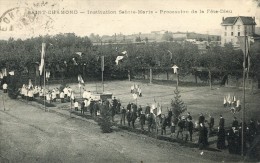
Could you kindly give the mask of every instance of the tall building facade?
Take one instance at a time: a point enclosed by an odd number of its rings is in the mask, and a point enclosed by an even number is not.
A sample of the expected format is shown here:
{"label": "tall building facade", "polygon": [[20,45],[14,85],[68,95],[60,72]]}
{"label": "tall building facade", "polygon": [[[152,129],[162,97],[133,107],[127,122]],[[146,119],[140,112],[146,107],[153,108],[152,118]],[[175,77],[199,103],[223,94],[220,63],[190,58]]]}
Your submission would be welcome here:
{"label": "tall building facade", "polygon": [[237,36],[246,36],[244,35],[250,36],[254,36],[255,34],[255,25],[256,27],[255,17],[248,17],[242,16],[238,16],[236,17],[230,17],[222,18],[222,22],[221,24],[222,28],[221,39],[221,44],[223,47],[225,43],[231,43],[235,46],[233,47],[239,47]]}

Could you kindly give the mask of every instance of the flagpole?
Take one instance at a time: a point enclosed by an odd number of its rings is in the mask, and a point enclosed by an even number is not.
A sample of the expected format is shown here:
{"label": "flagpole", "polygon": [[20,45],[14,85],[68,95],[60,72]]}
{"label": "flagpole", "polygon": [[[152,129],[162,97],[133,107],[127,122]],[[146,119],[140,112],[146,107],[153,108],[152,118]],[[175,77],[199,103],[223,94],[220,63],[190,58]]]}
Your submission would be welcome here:
{"label": "flagpole", "polygon": [[5,107],[4,98],[5,94],[3,92],[3,97],[2,95],[3,98],[3,102],[4,110],[5,112]]}
{"label": "flagpole", "polygon": [[46,113],[46,81],[45,83],[46,77],[46,72],[45,68],[46,68],[44,63],[44,109]]}
{"label": "flagpole", "polygon": [[241,155],[244,156],[244,138],[245,140],[244,133],[244,129],[245,113],[245,102],[246,104],[245,97],[245,75],[246,55],[247,51],[246,50],[246,31],[244,31],[245,43],[244,47],[245,49],[243,66],[243,103],[242,118],[242,136]]}

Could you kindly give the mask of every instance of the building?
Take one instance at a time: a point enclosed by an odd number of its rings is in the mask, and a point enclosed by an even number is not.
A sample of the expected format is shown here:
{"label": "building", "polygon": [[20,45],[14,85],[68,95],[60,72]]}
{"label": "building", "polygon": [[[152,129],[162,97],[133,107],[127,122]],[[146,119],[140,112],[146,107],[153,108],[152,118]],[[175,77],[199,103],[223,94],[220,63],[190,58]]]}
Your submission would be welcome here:
{"label": "building", "polygon": [[233,47],[239,47],[237,36],[246,36],[244,35],[250,36],[254,36],[255,34],[255,25],[256,27],[255,17],[248,17],[242,16],[238,16],[236,17],[230,17],[222,18],[222,22],[221,24],[222,28],[221,39],[221,46],[224,46],[225,43],[231,43],[235,46]]}

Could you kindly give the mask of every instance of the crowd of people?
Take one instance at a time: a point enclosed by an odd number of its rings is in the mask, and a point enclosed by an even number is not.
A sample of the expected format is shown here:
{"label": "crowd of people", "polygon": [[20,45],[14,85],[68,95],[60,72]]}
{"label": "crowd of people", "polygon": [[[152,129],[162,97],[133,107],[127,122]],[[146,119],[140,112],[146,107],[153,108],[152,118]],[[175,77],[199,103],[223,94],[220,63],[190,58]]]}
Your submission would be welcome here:
{"label": "crowd of people", "polygon": [[[242,140],[242,127],[243,125],[244,139],[243,145],[245,149],[253,145],[254,138],[260,135],[260,120],[255,121],[251,119],[247,126],[245,122],[242,126],[242,122],[239,123],[238,119],[234,116],[233,121],[231,125],[226,125],[224,117],[220,114],[218,126],[215,124],[215,120],[213,116],[209,114],[207,120],[201,112],[198,119],[194,120],[189,112],[185,115],[182,115],[177,117],[173,114],[172,110],[168,110],[167,114],[158,114],[154,112],[155,109],[148,105],[143,108],[141,105],[137,106],[137,104],[129,102],[126,106],[122,106],[120,101],[115,97],[110,101],[103,101],[100,99],[94,99],[91,92],[83,89],[83,93],[79,100],[75,99],[74,91],[69,86],[65,86],[62,90],[58,88],[54,88],[50,90],[37,86],[29,85],[24,84],[20,90],[21,97],[31,101],[38,97],[45,100],[50,103],[55,102],[59,99],[60,103],[69,102],[74,105],[75,112],[81,110],[81,114],[85,114],[85,112],[89,112],[91,116],[95,117],[100,116],[101,108],[102,105],[107,105],[111,118],[111,122],[116,122],[115,115],[118,114],[120,118],[120,123],[121,125],[130,127],[135,129],[138,123],[142,131],[146,130],[149,132],[156,132],[156,134],[175,136],[176,139],[180,139],[186,142],[188,141],[192,142],[197,141],[199,148],[204,149],[209,145],[208,138],[217,134],[217,140],[216,145],[218,149],[223,149],[228,148],[229,152],[238,154],[241,152]],[[194,140],[193,136],[194,132],[197,132],[198,140]],[[5,93],[7,90],[7,85],[2,85]],[[170,133],[167,134],[167,128],[169,128]]]}

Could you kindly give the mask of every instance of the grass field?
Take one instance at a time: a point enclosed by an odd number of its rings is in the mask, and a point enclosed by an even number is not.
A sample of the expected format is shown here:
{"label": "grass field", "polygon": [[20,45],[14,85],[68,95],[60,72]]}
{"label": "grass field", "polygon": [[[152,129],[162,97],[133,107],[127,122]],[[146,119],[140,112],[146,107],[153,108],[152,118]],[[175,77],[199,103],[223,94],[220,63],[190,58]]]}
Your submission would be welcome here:
{"label": "grass field", "polygon": [[[181,98],[187,106],[187,112],[190,112],[192,116],[196,119],[200,113],[203,113],[208,120],[208,115],[209,113],[214,116],[217,123],[220,114],[222,114],[226,120],[226,124],[228,124],[232,121],[234,114],[230,112],[228,108],[223,108],[223,100],[224,96],[229,94],[234,95],[241,101],[241,105],[243,106],[243,93],[242,89],[235,88],[231,88],[215,86],[211,89],[207,86],[179,86]],[[143,96],[137,99],[137,106],[141,105],[142,107],[153,104],[154,100],[162,105],[163,113],[166,113],[168,107],[170,110],[171,99],[174,99],[174,92],[176,85],[175,83],[167,83],[151,84],[144,81],[104,81],[104,91],[111,93],[122,102],[122,106],[126,106],[130,102],[136,103],[136,100],[134,100],[130,92],[130,88],[133,84],[137,84],[141,87]],[[246,108],[245,112],[246,122],[248,122],[249,118],[260,119],[257,115],[259,114],[260,104],[260,93],[258,89],[253,92],[250,90],[246,90]],[[85,84],[84,89],[93,92],[102,92],[102,86],[101,82],[90,82]],[[77,83],[69,83],[68,85],[74,90],[76,97],[80,97],[80,90]],[[237,113],[235,115],[241,122],[242,112],[241,111]],[[49,88],[58,87],[60,85],[50,85]],[[81,87],[81,93],[84,91]]]}

